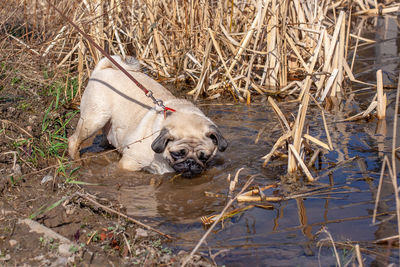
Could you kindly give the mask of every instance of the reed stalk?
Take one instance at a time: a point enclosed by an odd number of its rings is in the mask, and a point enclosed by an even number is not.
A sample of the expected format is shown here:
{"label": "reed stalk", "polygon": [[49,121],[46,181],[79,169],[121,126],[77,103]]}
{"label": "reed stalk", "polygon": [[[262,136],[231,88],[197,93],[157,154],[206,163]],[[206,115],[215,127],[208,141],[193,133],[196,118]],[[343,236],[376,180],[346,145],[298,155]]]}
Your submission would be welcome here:
{"label": "reed stalk", "polygon": [[[288,150],[288,173],[296,172],[301,165],[293,153],[304,156],[303,143],[306,139],[319,147],[332,149],[331,141],[315,140],[304,132],[311,97],[318,99],[319,104],[339,103],[333,99],[345,95],[345,80],[370,85],[355,78],[352,72],[358,46],[374,42],[361,36],[361,27],[356,34],[352,33],[351,18],[358,15],[394,12],[400,8],[399,3],[372,5],[363,0],[351,1],[291,1],[261,0],[240,2],[232,1],[193,1],[171,0],[153,1],[81,0],[77,1],[59,0],[55,5],[111,54],[134,55],[151,74],[164,81],[185,81],[192,89],[185,91],[196,100],[200,98],[217,99],[223,97],[252,104],[255,96],[268,94],[284,96],[290,95],[300,104],[293,128],[280,111],[277,104],[269,100],[284,126],[284,135],[265,158],[264,166],[284,141],[294,146]],[[21,24],[27,29],[33,28],[38,36],[42,36],[40,42],[33,37],[19,36],[6,31],[7,40],[22,51],[26,51],[39,61],[47,61],[50,67],[61,73],[70,72],[78,76],[78,93],[69,92],[75,97],[74,101],[79,102],[82,88],[90,75],[90,71],[103,55],[93,47],[72,27],[60,19],[45,1],[23,0],[10,0],[18,10],[0,16],[2,25]],[[385,118],[386,96],[383,92],[381,75],[377,75],[377,99],[367,110],[348,120],[364,118],[376,109],[378,118]],[[351,40],[356,40],[355,49],[351,63],[346,62]],[[348,12],[336,10],[342,7],[350,7]],[[3,51],[11,47],[2,42]],[[329,133],[325,119],[323,114],[325,131]],[[31,80],[37,79],[37,75],[32,75]],[[20,16],[26,21],[17,21]],[[291,133],[290,137],[286,137],[287,132]]]}

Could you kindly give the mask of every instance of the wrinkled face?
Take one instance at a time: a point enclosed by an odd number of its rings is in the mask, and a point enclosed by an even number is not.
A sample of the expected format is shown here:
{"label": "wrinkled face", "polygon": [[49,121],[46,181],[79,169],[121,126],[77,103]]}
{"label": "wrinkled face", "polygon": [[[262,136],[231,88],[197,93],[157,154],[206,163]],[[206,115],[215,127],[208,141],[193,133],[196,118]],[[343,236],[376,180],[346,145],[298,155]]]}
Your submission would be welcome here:
{"label": "wrinkled face", "polygon": [[181,114],[177,113],[170,116],[166,121],[158,137],[152,142],[152,149],[157,153],[162,153],[164,158],[168,161],[171,167],[177,172],[186,177],[191,177],[199,174],[203,172],[211,158],[216,154],[217,150],[224,151],[228,144],[214,124],[204,117],[194,114]]}

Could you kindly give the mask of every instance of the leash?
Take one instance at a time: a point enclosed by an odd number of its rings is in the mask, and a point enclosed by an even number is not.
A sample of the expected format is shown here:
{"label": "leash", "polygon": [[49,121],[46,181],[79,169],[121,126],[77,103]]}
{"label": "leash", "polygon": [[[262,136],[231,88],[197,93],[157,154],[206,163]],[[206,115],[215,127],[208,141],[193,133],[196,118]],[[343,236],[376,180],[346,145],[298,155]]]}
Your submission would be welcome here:
{"label": "leash", "polygon": [[155,105],[161,107],[164,111],[164,117],[166,117],[167,110],[168,111],[174,112],[177,111],[173,109],[165,106],[162,100],[158,99],[155,98],[152,91],[148,89],[147,89],[138,81],[125,69],[115,60],[102,48],[87,34],[82,30],[69,18],[60,11],[55,5],[50,2],[50,0],[46,0],[48,4],[56,10],[61,16],[64,19],[75,28],[78,32],[84,36],[87,41],[91,44],[98,50],[102,53],[101,54],[107,58],[133,82],[143,91],[145,95],[151,99]]}

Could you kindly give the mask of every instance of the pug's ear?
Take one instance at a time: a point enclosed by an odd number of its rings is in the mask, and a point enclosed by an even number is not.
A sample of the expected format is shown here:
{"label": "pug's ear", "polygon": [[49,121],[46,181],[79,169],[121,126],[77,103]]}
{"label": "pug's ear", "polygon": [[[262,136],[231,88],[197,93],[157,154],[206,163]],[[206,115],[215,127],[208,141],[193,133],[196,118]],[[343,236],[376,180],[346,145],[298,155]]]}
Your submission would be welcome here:
{"label": "pug's ear", "polygon": [[218,129],[215,125],[211,125],[210,127],[210,131],[207,135],[207,137],[211,138],[214,144],[217,145],[219,151],[223,152],[227,147],[228,146],[228,142],[226,140],[222,135]]}
{"label": "pug's ear", "polygon": [[159,136],[154,140],[151,146],[152,150],[157,153],[163,153],[169,141],[173,140],[173,139],[168,130],[164,128],[160,131],[160,132]]}

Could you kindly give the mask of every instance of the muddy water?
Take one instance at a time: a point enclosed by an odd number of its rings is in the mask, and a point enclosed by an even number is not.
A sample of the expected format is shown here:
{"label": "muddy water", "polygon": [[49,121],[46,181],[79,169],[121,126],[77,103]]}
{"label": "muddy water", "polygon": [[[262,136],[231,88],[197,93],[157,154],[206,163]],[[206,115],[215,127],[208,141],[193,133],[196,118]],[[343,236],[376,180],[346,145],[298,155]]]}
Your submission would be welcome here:
{"label": "muddy water", "polygon": [[[250,175],[257,174],[254,184],[262,186],[283,181],[276,193],[291,195],[312,191],[309,195],[273,204],[274,210],[253,208],[224,221],[223,227],[219,226],[209,237],[202,251],[208,254],[220,253],[215,259],[217,263],[232,266],[318,266],[320,261],[322,266],[335,265],[336,260],[331,246],[319,246],[318,242],[328,236],[317,233],[325,226],[336,243],[339,256],[343,264],[352,259],[353,251],[350,245],[361,244],[363,261],[368,265],[383,266],[391,262],[399,262],[398,250],[389,248],[386,244],[375,244],[375,240],[397,234],[394,213],[393,188],[387,176],[383,185],[377,225],[372,225],[372,216],[383,155],[390,155],[392,141],[395,89],[386,90],[389,104],[386,121],[379,122],[375,119],[343,123],[334,123],[338,120],[365,109],[375,93],[371,88],[356,92],[354,101],[343,105],[327,115],[334,151],[326,151],[311,170],[314,176],[321,176],[315,184],[308,184],[302,181],[294,182],[283,177],[286,173],[286,160],[277,158],[263,169],[261,157],[268,153],[274,143],[282,134],[280,125],[268,104],[262,101],[252,106],[204,103],[198,105],[218,124],[230,145],[226,152],[215,160],[215,165],[199,178],[185,179],[173,175],[155,176],[144,172],[128,173],[118,171],[115,166],[119,156],[115,153],[85,163],[79,174],[79,180],[101,184],[85,187],[91,192],[121,203],[129,215],[136,217],[177,238],[169,245],[177,249],[191,250],[206,231],[199,220],[201,216],[211,215],[221,211],[227,201],[224,197],[206,196],[205,191],[226,196],[228,185],[227,176],[244,167],[240,180],[240,187]],[[400,62],[399,36],[396,17],[387,16],[360,20],[353,26],[363,28],[363,36],[376,40],[376,44],[359,47],[355,67],[356,77],[361,80],[375,83],[375,73],[378,68],[384,70],[384,84],[392,84],[398,73]],[[310,134],[326,142],[320,110],[311,105],[308,116]],[[282,109],[290,117],[290,112],[296,113],[296,105],[282,105]],[[258,132],[266,126],[257,144],[255,142]],[[344,161],[343,165],[326,175],[327,171]],[[352,90],[363,89],[358,84]],[[249,204],[238,204],[234,207],[243,207]]]}

